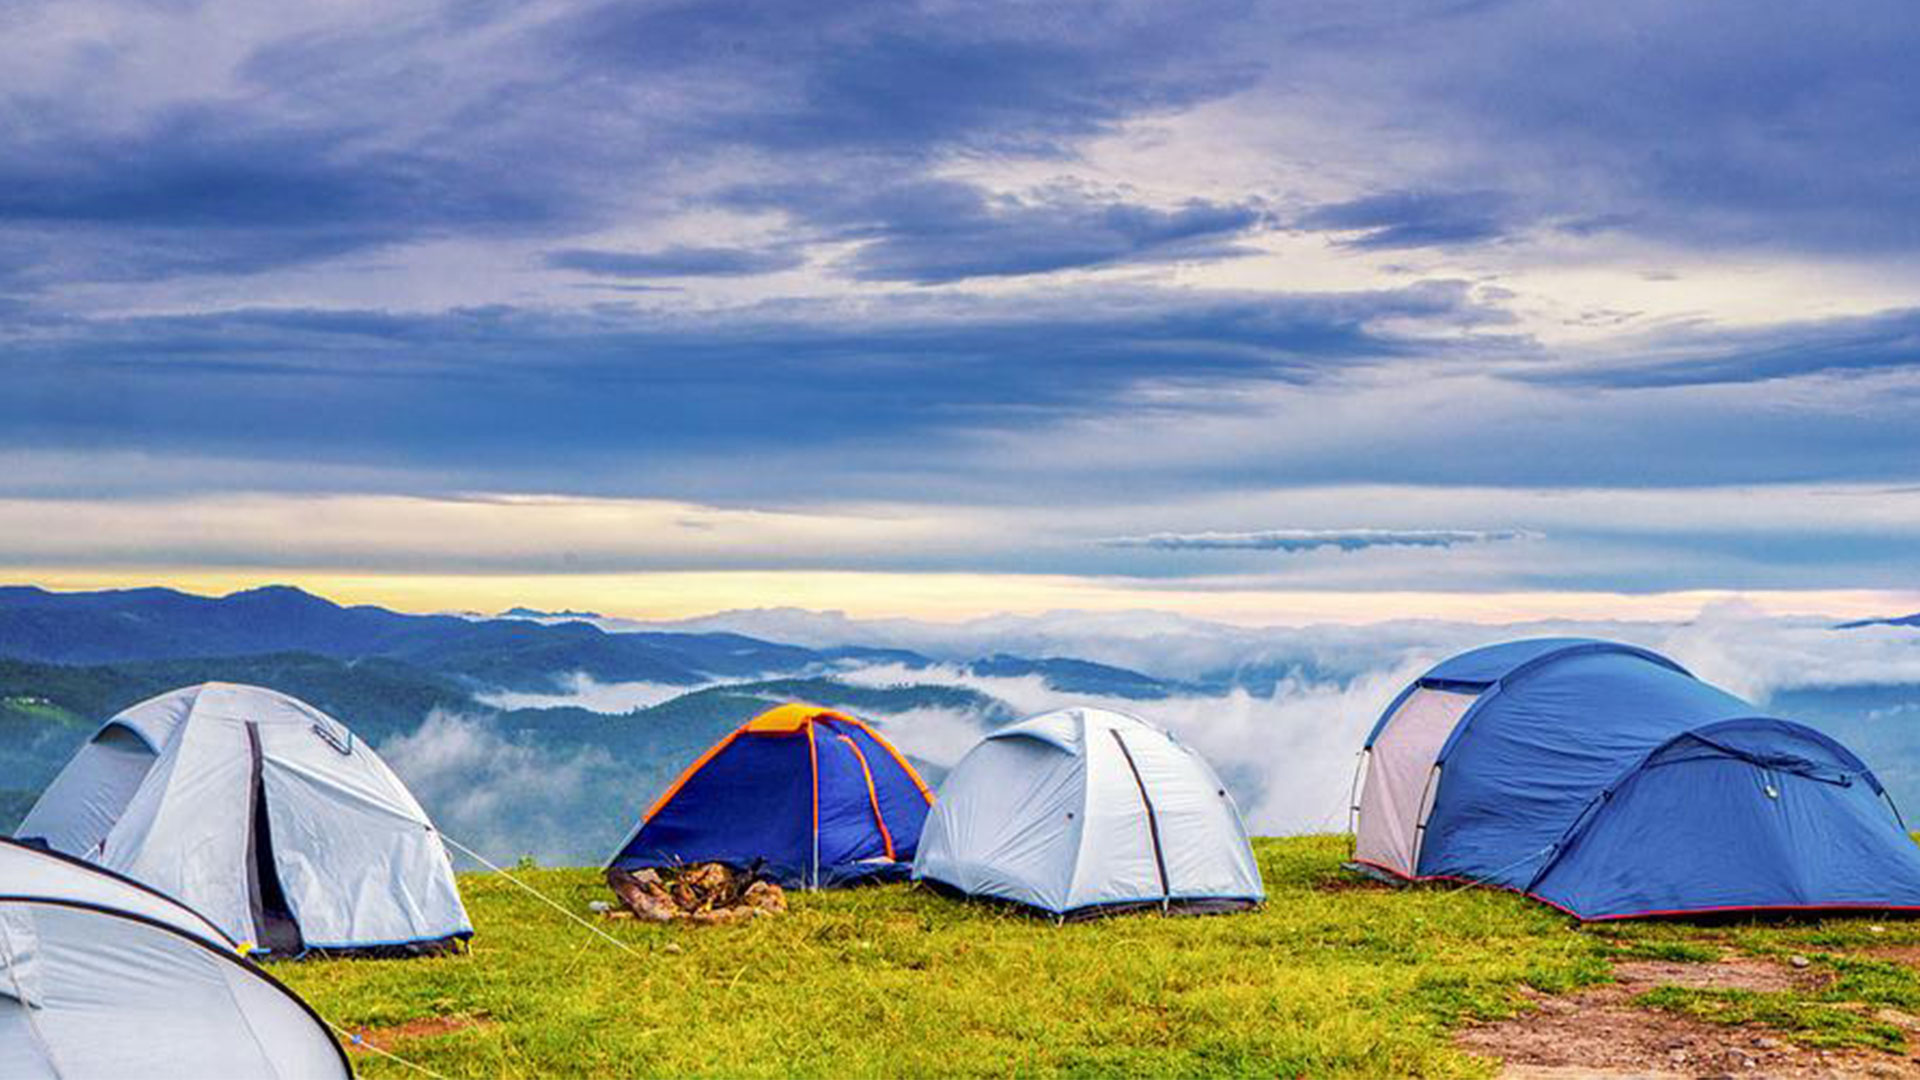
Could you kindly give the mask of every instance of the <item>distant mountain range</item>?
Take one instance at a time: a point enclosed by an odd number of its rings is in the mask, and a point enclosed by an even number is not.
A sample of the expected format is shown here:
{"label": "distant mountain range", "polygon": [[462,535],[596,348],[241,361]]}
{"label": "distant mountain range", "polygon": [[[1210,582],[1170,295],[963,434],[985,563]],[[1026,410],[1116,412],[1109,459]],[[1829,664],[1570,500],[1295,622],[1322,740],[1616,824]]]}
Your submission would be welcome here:
{"label": "distant mountain range", "polygon": [[607,617],[597,612],[566,609],[558,611],[545,611],[522,606],[514,606],[500,613],[499,618],[515,618],[541,620],[570,620],[601,619]]}
{"label": "distant mountain range", "polygon": [[1920,628],[1920,613],[1903,616],[1865,619],[1839,624],[1835,629],[1852,629],[1873,626],[1899,626]]}
{"label": "distant mountain range", "polygon": [[[961,687],[927,684],[876,687],[847,684],[825,677],[754,680],[711,685],[626,714],[610,715],[575,707],[496,709],[484,705],[466,685],[396,660],[343,661],[306,652],[231,657],[134,661],[105,665],[69,666],[0,659],[0,833],[10,830],[66,761],[107,716],[168,689],[212,680],[264,685],[294,695],[349,723],[358,735],[384,750],[419,736],[430,717],[440,713],[542,762],[575,762],[578,772],[566,788],[542,793],[539,806],[567,820],[565,855],[577,859],[603,854],[635,812],[702,750],[747,718],[781,701],[804,700],[869,716],[889,716],[928,708],[966,712],[990,727],[1017,719],[1012,709],[991,696]],[[485,762],[475,762],[479,772],[456,786],[486,788]],[[916,761],[931,784],[942,776],[938,766]]]}
{"label": "distant mountain range", "polygon": [[37,661],[76,664],[300,652],[341,659],[386,658],[491,686],[522,689],[553,687],[555,676],[576,671],[601,681],[641,681],[683,685],[804,667],[823,658],[815,652],[731,634],[610,634],[586,622],[538,623],[519,618],[477,620],[445,615],[408,615],[370,606],[345,607],[292,587],[272,586],[212,599],[159,588],[59,594],[32,587],[0,587],[0,655]]}
{"label": "distant mountain range", "polygon": [[[722,734],[772,704],[800,699],[879,718],[938,711],[990,727],[1017,719],[1015,709],[992,695],[954,682],[956,674],[1039,681],[1061,692],[1155,700],[1190,689],[1128,669],[1068,658],[995,655],[960,664],[940,664],[911,650],[847,646],[805,648],[727,632],[614,632],[559,614],[516,608],[503,617],[404,614],[373,606],[342,606],[292,587],[266,587],[210,598],[161,588],[68,593],[0,586],[0,829],[10,828],[83,740],[109,715],[171,688],[212,680],[261,684],[292,694],[346,721],[366,740],[384,748],[432,737],[433,716],[455,716],[465,736],[494,740],[490,754],[541,761],[535,770],[571,768],[569,787],[532,803],[567,820],[500,836],[566,836],[563,858],[589,858],[615,839],[628,814]],[[644,683],[686,688],[684,692],[620,715],[570,705],[582,675],[600,684]],[[483,774],[438,793],[441,808],[459,807],[468,787],[486,788]],[[502,709],[496,702],[548,697],[558,705]],[[876,685],[873,669],[899,670],[898,680]],[[931,783],[940,769],[920,761]],[[857,668],[869,673],[857,682],[845,678]]]}
{"label": "distant mountain range", "polygon": [[[0,830],[10,828],[80,743],[114,712],[168,689],[213,680],[262,684],[295,695],[342,719],[389,758],[444,827],[505,857],[533,851],[550,860],[585,861],[603,856],[646,802],[700,751],[751,715],[781,701],[802,699],[872,718],[900,733],[926,731],[926,751],[951,761],[980,731],[1017,719],[1015,680],[1033,680],[1063,699],[1133,699],[1151,717],[1155,702],[1243,690],[1256,699],[1274,696],[1315,662],[1307,653],[1277,653],[1189,683],[1071,657],[994,654],[954,663],[906,649],[843,644],[804,647],[731,632],[668,632],[595,626],[589,613],[512,609],[502,616],[405,614],[371,606],[343,606],[291,587],[269,587],[209,598],[160,588],[74,593],[0,586]],[[1810,688],[1779,695],[1772,708],[1823,727],[1870,754],[1882,779],[1901,793],[1920,792],[1920,696],[1912,686]],[[583,675],[599,684],[643,683],[678,689],[622,696],[582,684]],[[1920,627],[1920,615],[1847,624]],[[1231,785],[1241,762],[1216,762]],[[1254,791],[1269,778],[1249,775],[1241,780]],[[937,784],[941,769],[916,761]]]}
{"label": "distant mountain range", "polygon": [[[0,586],[0,656],[37,662],[80,665],[300,652],[342,660],[388,659],[480,687],[527,691],[557,691],[569,676],[584,675],[600,683],[641,682],[687,686],[784,674],[820,674],[852,666],[895,665],[914,671],[929,668],[936,662],[910,650],[860,647],[807,648],[726,632],[611,632],[587,622],[516,608],[503,618],[404,614],[373,606],[344,606],[289,586],[262,587],[215,598],[158,588],[85,592],[53,592],[30,586]],[[1134,671],[1075,659],[996,655],[959,666],[973,675],[1004,677],[1038,676],[1058,690],[1151,700],[1189,688]]]}

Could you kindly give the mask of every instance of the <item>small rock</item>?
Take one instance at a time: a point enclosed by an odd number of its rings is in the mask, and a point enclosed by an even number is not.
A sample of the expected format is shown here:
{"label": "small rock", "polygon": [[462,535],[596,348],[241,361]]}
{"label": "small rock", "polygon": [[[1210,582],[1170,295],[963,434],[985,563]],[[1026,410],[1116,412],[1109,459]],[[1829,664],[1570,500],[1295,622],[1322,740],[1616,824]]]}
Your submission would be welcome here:
{"label": "small rock", "polygon": [[1761,1036],[1754,1039],[1754,1044],[1757,1048],[1769,1050],[1778,1049],[1783,1045],[1781,1041],[1772,1037]]}
{"label": "small rock", "polygon": [[662,946],[662,951],[672,954],[681,954],[684,950],[678,943],[668,942]]}
{"label": "small rock", "polygon": [[1797,969],[1804,969],[1810,967],[1811,961],[1805,956],[1796,954],[1790,958],[1790,965]]}

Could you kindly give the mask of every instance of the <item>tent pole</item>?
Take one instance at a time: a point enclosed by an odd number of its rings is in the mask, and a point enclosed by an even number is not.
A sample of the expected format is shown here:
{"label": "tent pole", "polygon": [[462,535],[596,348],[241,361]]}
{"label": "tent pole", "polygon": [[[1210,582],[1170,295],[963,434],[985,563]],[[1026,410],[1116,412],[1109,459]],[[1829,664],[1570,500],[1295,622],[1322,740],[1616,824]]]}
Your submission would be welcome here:
{"label": "tent pole", "polygon": [[1356,756],[1356,762],[1350,785],[1349,812],[1347,833],[1349,840],[1349,859],[1357,857],[1357,826],[1359,810],[1360,778],[1370,761],[1371,746],[1362,749]]}
{"label": "tent pole", "polygon": [[1911,835],[1911,832],[1897,804],[1889,791],[1882,787],[1881,792],[1882,797],[1892,811],[1902,832]]}
{"label": "tent pole", "polygon": [[1432,801],[1436,796],[1435,785],[1443,765],[1437,761],[1430,769],[1421,797],[1413,840],[1409,869],[1410,875],[1417,878],[1419,874],[1419,862],[1429,818],[1432,811]]}
{"label": "tent pole", "polygon": [[809,719],[807,727],[808,746],[812,776],[812,842],[811,865],[811,890],[816,891],[820,888],[819,863],[820,797],[820,785],[817,746],[814,723]]}

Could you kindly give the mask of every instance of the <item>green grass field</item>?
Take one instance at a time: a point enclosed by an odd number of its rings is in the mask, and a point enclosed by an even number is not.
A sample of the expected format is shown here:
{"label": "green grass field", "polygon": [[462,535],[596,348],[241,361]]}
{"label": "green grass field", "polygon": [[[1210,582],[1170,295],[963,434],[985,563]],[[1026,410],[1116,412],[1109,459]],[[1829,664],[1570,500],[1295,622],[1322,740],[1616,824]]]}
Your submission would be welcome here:
{"label": "green grass field", "polygon": [[[643,954],[642,961],[594,937],[496,875],[464,875],[461,884],[478,933],[469,955],[428,960],[293,962],[272,968],[331,1020],[444,1076],[1194,1076],[1491,1076],[1494,1065],[1451,1048],[1449,1032],[1465,1020],[1503,1016],[1525,1007],[1520,985],[1557,993],[1610,979],[1610,960],[1628,956],[1702,960],[1729,949],[1765,956],[1801,952],[1838,969],[1852,999],[1920,1007],[1920,983],[1905,966],[1833,956],[1858,943],[1920,942],[1920,925],[1859,919],[1708,926],[1641,924],[1583,929],[1545,907],[1494,891],[1359,887],[1341,871],[1343,837],[1256,840],[1270,898],[1259,912],[1200,918],[1129,917],[1062,926],[898,885],[791,897],[789,915],[730,926],[666,928],[603,920],[600,924]],[[1808,995],[1666,992],[1649,1006],[1728,1023],[1758,1022],[1834,1045],[1898,1047],[1900,1030],[1841,1017]],[[594,870],[530,870],[523,878],[577,911],[609,894]],[[366,1077],[418,1075],[361,1053],[355,1060]]]}

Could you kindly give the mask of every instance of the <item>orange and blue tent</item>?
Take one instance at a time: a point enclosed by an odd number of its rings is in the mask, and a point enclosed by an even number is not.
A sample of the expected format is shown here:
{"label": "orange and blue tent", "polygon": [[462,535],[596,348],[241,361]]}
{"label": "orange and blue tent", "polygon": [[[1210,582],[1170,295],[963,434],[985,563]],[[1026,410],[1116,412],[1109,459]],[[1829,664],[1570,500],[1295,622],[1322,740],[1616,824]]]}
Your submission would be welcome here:
{"label": "orange and blue tent", "polygon": [[908,876],[933,795],[905,758],[867,724],[842,712],[795,702],[762,713],[727,735],[691,764],[653,803],[608,866],[626,870],[715,862],[755,871],[786,886],[818,887]]}

